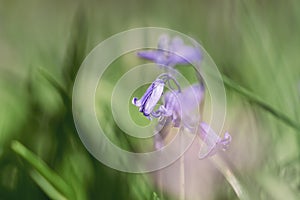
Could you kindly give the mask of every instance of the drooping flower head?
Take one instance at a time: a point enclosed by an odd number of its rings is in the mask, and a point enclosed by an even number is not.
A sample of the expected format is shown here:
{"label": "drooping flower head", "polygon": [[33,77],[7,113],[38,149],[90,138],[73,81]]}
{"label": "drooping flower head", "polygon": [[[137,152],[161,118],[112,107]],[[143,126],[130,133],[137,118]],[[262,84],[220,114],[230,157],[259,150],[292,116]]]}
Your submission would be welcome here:
{"label": "drooping flower head", "polygon": [[154,108],[159,100],[163,92],[164,86],[165,85],[164,81],[160,79],[156,79],[149,87],[143,96],[138,100],[135,96],[132,101],[132,102],[135,106],[139,107],[139,111],[143,113],[144,115],[145,116],[149,118],[151,113],[152,113]]}
{"label": "drooping flower head", "polygon": [[172,67],[178,64],[183,65],[196,62],[200,62],[202,57],[200,50],[198,48],[184,44],[183,40],[179,37],[175,37],[170,40],[170,38],[166,35],[164,35],[160,37],[158,44],[158,48],[154,50],[139,51],[138,56],[145,59],[150,60],[159,65],[162,65]]}
{"label": "drooping flower head", "polygon": [[182,92],[170,91],[169,91],[163,96],[164,98],[164,106],[166,110],[169,115],[167,115],[173,123],[175,127],[179,127],[181,122],[187,128],[191,128],[193,124],[197,123],[199,112],[197,109],[200,105],[204,95],[204,86],[200,84],[194,84],[194,85],[184,88]]}
{"label": "drooping flower head", "polygon": [[[201,122],[199,126],[199,136],[206,145],[206,146],[205,150],[201,150],[199,154],[199,158],[202,159],[215,154],[220,150],[225,151],[228,147],[231,141],[231,135],[227,132],[225,133],[223,138],[222,138],[216,134],[212,128],[207,124],[205,122]],[[204,152],[204,153],[201,152],[205,151]]]}
{"label": "drooping flower head", "polygon": [[[161,97],[162,96],[165,84],[169,83],[170,80],[173,80],[179,88],[179,86],[177,82],[171,75],[167,74],[160,74],[162,75],[158,76],[156,80],[149,86],[147,90],[142,97],[138,100],[138,98],[134,97],[132,101],[132,102],[135,106],[139,107],[139,111],[143,113],[147,118],[151,120],[151,116],[157,118],[161,116],[165,111],[164,107],[162,106],[156,111],[154,111],[154,109]],[[180,90],[180,88],[177,89]]]}
{"label": "drooping flower head", "polygon": [[199,111],[198,109],[200,105],[204,95],[204,86],[200,84],[193,84],[193,85],[185,88],[181,91],[177,91],[171,90],[167,92],[163,95],[163,104],[160,108],[161,117],[159,121],[155,130],[156,133],[154,137],[154,148],[158,150],[164,147],[165,141],[165,137],[167,137],[168,131],[170,127],[174,127],[178,128],[181,127],[186,128],[190,131],[193,132],[199,122]]}

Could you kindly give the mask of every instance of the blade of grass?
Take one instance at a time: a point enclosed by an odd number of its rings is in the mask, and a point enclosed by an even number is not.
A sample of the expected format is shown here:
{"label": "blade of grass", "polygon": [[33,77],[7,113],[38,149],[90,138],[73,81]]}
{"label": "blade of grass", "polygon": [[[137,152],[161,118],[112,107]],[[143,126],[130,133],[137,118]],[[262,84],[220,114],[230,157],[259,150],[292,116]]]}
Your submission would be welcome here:
{"label": "blade of grass", "polygon": [[153,200],[160,200],[160,199],[156,193],[157,192],[153,192]]}
{"label": "blade of grass", "polygon": [[[38,72],[55,88],[57,89],[57,90],[60,94],[64,100],[64,101],[69,101],[70,103],[71,99],[71,98],[69,94],[61,84],[48,72],[44,69],[42,68],[38,68]],[[68,102],[64,102],[66,103]]]}
{"label": "blade of grass", "polygon": [[[179,199],[181,200],[185,200],[185,160],[184,153],[180,158],[180,181],[179,179],[180,187],[180,195]],[[183,143],[182,138],[180,138],[181,140],[180,139],[181,147],[179,148],[184,148],[184,144]]]}
{"label": "blade of grass", "polygon": [[287,199],[292,200],[296,200],[300,199],[299,191],[297,190],[292,189],[288,182],[279,177],[276,173],[274,173],[270,170],[265,170],[258,174],[256,178],[259,185],[269,194],[272,199],[276,200]]}
{"label": "blade of grass", "polygon": [[236,177],[232,171],[220,156],[216,155],[210,158],[216,168],[218,169],[220,173],[222,173],[225,178],[231,186],[239,199],[246,200],[250,199],[248,195],[248,194],[240,182]]}
{"label": "blade of grass", "polygon": [[73,189],[56,173],[42,160],[32,152],[24,146],[24,145],[17,141],[13,141],[11,145],[11,148],[19,155],[24,159],[42,175],[56,190],[64,196],[71,200],[75,199]]}
{"label": "blade of grass", "polygon": [[42,190],[52,199],[59,200],[66,200],[68,199],[64,196],[53,187],[42,175],[35,170],[33,170],[30,174],[31,178],[35,181],[37,185],[39,185]]}
{"label": "blade of grass", "polygon": [[291,119],[290,117],[277,110],[268,104],[263,100],[257,96],[257,95],[252,92],[241,86],[237,83],[228,77],[224,75],[222,76],[225,86],[233,90],[241,95],[245,97],[251,102],[255,104],[257,106],[272,114],[275,117],[283,122],[287,125],[293,128],[297,131],[299,132],[300,130],[300,124]]}
{"label": "blade of grass", "polygon": [[62,67],[64,76],[66,79],[65,78],[65,83],[68,89],[72,89],[74,81],[78,70],[81,64],[86,56],[86,52],[88,39],[88,18],[84,4],[80,4],[77,9],[76,13],[75,13],[72,26],[70,32],[70,37],[69,42],[66,49],[65,55],[65,59],[64,63]]}

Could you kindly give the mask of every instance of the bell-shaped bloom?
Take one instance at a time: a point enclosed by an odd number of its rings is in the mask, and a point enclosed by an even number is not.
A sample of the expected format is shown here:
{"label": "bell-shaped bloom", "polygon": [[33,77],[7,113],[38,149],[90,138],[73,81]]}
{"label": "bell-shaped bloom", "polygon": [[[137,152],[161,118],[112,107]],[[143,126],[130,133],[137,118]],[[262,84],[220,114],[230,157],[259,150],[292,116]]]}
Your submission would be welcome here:
{"label": "bell-shaped bloom", "polygon": [[139,100],[135,97],[133,98],[132,102],[135,106],[139,107],[139,111],[143,113],[144,115],[150,119],[151,119],[150,115],[156,117],[156,112],[153,111],[156,105],[160,99],[162,95],[165,83],[165,81],[160,79],[156,79],[149,87],[145,93]]}
{"label": "bell-shaped bloom", "polygon": [[214,130],[210,126],[204,122],[200,122],[200,116],[199,107],[203,99],[204,95],[204,86],[200,84],[195,84],[186,88],[181,91],[169,91],[165,93],[163,97],[165,103],[156,112],[160,113],[161,119],[156,129],[157,135],[156,133],[154,144],[155,149],[159,149],[163,147],[165,135],[167,133],[161,133],[162,127],[166,127],[170,126],[177,127],[182,127],[187,129],[192,132],[198,129],[198,134],[200,138],[204,143],[199,154],[199,158],[203,159],[207,157],[212,156],[220,150],[225,151],[228,147],[231,141],[231,137],[229,133],[226,132],[223,138],[216,134]]}
{"label": "bell-shaped bloom", "polygon": [[199,84],[195,84],[193,85],[183,89],[184,90],[180,92],[178,91],[168,91],[164,96],[164,100],[165,116],[170,118],[170,119],[173,123],[175,127],[179,127],[181,123],[187,128],[191,128],[192,127],[199,122],[200,113],[199,112],[199,107],[204,95],[204,89],[203,85]]}
{"label": "bell-shaped bloom", "polygon": [[[159,75],[156,79],[149,87],[142,97],[138,100],[135,96],[132,101],[132,102],[135,106],[139,107],[139,111],[143,113],[148,119],[151,119],[151,116],[157,118],[162,116],[171,115],[172,113],[167,111],[164,106],[160,106],[158,110],[154,111],[154,109],[161,97],[163,93],[164,87],[166,83],[171,87],[170,81],[174,81],[172,82],[177,86],[177,91],[181,91],[180,87],[176,79],[171,75],[167,73],[162,73],[164,74]],[[176,89],[172,88],[175,92]]]}
{"label": "bell-shaped bloom", "polygon": [[214,132],[214,131],[209,125],[204,122],[201,122],[199,126],[199,136],[204,143],[203,148],[200,149],[199,158],[199,159],[203,159],[207,157],[211,156],[215,154],[220,150],[225,151],[228,147],[231,141],[231,135],[227,132],[225,133],[223,138],[222,138]]}
{"label": "bell-shaped bloom", "polygon": [[168,133],[169,128],[174,127],[181,127],[186,128],[192,132],[195,131],[199,123],[200,119],[199,107],[202,101],[204,94],[204,86],[200,84],[195,84],[185,88],[181,91],[170,91],[166,92],[163,96],[163,105],[159,108],[157,112],[159,112],[161,117],[158,123],[155,131],[156,133],[154,139],[154,149],[162,149],[165,143],[165,138]]}
{"label": "bell-shaped bloom", "polygon": [[200,62],[202,57],[201,53],[199,49],[193,46],[185,45],[183,41],[180,37],[175,37],[170,41],[169,37],[165,35],[163,35],[159,40],[158,44],[158,48],[154,50],[150,50],[142,51],[138,52],[138,56],[145,59],[150,60],[159,65],[170,66],[174,66],[178,64],[182,64],[183,65],[188,64],[192,64],[196,62]]}

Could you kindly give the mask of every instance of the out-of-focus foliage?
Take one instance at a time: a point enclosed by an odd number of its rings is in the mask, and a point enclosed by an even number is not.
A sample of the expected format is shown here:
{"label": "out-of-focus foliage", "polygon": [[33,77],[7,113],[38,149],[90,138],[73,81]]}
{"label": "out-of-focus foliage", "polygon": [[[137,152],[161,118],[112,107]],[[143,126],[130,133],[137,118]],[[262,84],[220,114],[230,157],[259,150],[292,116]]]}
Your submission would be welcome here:
{"label": "out-of-focus foliage", "polygon": [[[78,137],[72,117],[71,102],[72,87],[77,70],[88,52],[100,42],[114,34],[131,28],[149,26],[158,26],[174,29],[198,39],[215,61],[220,71],[258,96],[269,105],[283,113],[295,122],[300,123],[300,2],[296,0],[273,0],[253,1],[239,0],[207,1],[201,0],[179,1],[114,1],[69,1],[51,1],[41,0],[16,1],[0,0],[0,199],[164,199],[178,199],[170,186],[158,187],[153,174],[131,174],[119,172],[101,164],[89,154]],[[232,146],[226,154],[227,162],[250,197],[264,199],[300,199],[300,132],[288,126],[265,110],[258,107],[229,89],[227,93],[228,107],[227,120],[224,126],[232,133],[233,141]],[[199,164],[207,175],[202,177],[195,177],[188,191],[205,199],[238,199],[230,184],[215,170],[211,169],[211,164]],[[132,56],[112,64],[121,70],[107,71],[101,92],[109,94],[118,77],[133,63],[143,63]],[[136,149],[140,144],[123,135],[110,116],[106,116],[105,128],[110,139],[126,149]],[[103,116],[110,111],[110,101],[100,94],[101,104],[96,105],[98,115]],[[201,185],[197,186],[198,180],[202,180]]]}

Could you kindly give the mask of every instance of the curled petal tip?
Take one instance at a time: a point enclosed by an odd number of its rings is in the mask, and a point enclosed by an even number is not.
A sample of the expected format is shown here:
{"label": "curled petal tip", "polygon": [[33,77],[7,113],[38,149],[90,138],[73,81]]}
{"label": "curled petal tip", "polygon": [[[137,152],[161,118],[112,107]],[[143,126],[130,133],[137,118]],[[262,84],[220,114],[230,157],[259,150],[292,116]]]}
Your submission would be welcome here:
{"label": "curled petal tip", "polygon": [[219,145],[220,145],[222,150],[225,151],[228,149],[229,145],[230,144],[232,139],[231,135],[227,132],[226,132],[223,139],[221,141],[220,139]]}
{"label": "curled petal tip", "polygon": [[232,139],[231,135],[227,132],[226,132],[224,136],[224,140],[225,140],[229,143],[230,143]]}
{"label": "curled petal tip", "polygon": [[143,116],[146,116],[147,119],[151,121],[152,121],[152,117],[151,119],[150,115],[146,115],[148,116],[145,115]]}
{"label": "curled petal tip", "polygon": [[199,159],[202,159],[206,157],[212,156],[221,150],[223,151],[227,150],[232,139],[231,135],[227,132],[225,133],[223,138],[219,137],[211,128],[209,125],[204,122],[201,122],[200,125],[200,133],[199,135],[202,140],[205,142],[208,149],[208,151],[203,155],[202,156],[199,152]]}
{"label": "curled petal tip", "polygon": [[134,97],[132,100],[132,104],[135,105],[136,105],[137,97]]}

